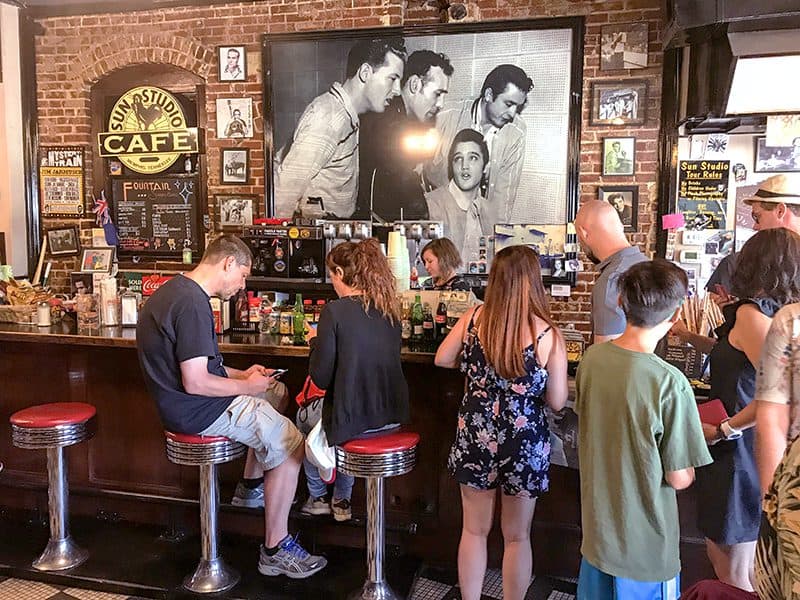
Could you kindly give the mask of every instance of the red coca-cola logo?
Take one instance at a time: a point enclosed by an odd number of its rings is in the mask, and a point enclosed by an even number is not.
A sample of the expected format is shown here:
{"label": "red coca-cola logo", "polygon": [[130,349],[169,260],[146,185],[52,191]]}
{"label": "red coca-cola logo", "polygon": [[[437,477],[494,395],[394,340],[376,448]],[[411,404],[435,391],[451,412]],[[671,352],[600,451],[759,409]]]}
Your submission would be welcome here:
{"label": "red coca-cola logo", "polygon": [[151,296],[159,287],[172,278],[172,276],[167,276],[154,274],[152,275],[143,275],[142,280],[142,296]]}

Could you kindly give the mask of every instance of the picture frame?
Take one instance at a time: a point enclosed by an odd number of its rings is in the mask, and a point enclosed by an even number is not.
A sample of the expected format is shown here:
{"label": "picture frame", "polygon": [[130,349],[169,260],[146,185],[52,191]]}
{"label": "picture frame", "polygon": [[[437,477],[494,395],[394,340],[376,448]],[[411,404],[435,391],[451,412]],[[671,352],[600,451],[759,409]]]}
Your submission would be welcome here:
{"label": "picture frame", "polygon": [[80,251],[80,244],[79,229],[77,225],[63,227],[51,228],[46,231],[49,252],[53,257],[62,256],[77,255]]}
{"label": "picture frame", "polygon": [[218,64],[218,77],[220,82],[233,81],[246,81],[247,77],[247,68],[246,49],[244,45],[234,45],[230,46],[221,46],[217,47]]}
{"label": "picture frame", "polygon": [[217,139],[236,139],[253,138],[252,98],[246,97],[238,98],[217,98],[216,103],[216,117]]}
{"label": "picture frame", "polygon": [[635,174],[635,137],[609,137],[603,138],[602,165],[602,174],[604,177],[611,176],[631,176]]}
{"label": "picture frame", "polygon": [[79,293],[93,293],[93,277],[92,273],[76,272],[72,272],[70,275],[70,292],[73,297]]}
{"label": "picture frame", "polygon": [[220,183],[224,185],[246,185],[249,181],[249,170],[250,165],[249,152],[249,148],[222,148],[220,154]]}
{"label": "picture frame", "polygon": [[755,149],[754,172],[761,173],[769,173],[800,172],[800,138],[795,138],[797,143],[791,146],[767,146],[767,137],[756,137],[754,141]]}
{"label": "picture frame", "polygon": [[649,31],[647,22],[637,22],[633,23],[617,23],[601,26],[601,42],[600,67],[601,71],[632,69],[642,69],[648,66]]}
{"label": "picture frame", "polygon": [[251,226],[253,223],[253,213],[257,196],[246,194],[232,194],[230,195],[216,195],[216,202],[219,212],[219,224],[220,228],[241,228],[245,226]]}
{"label": "picture frame", "polygon": [[621,185],[619,186],[602,186],[598,188],[598,198],[603,201],[609,202],[617,211],[626,232],[635,232],[638,228],[638,218],[639,188],[635,185],[631,185],[625,186]]}
{"label": "picture frame", "polygon": [[108,247],[106,248],[87,248],[83,250],[80,266],[81,273],[110,273],[113,265],[114,255],[114,247]]}
{"label": "picture frame", "polygon": [[[423,195],[443,190],[449,182],[449,152],[456,134],[467,128],[460,116],[469,117],[469,107],[481,97],[487,77],[501,67],[512,65],[533,81],[533,88],[523,94],[525,109],[503,123],[503,139],[512,131],[518,131],[514,148],[490,174],[499,185],[482,186],[485,212],[480,218],[487,237],[496,223],[528,223],[533,213],[544,223],[565,227],[577,214],[581,105],[572,100],[582,89],[584,23],[578,17],[455,23],[440,25],[333,31],[310,31],[263,35],[262,42],[262,71],[271,75],[264,81],[264,116],[266,213],[272,217],[288,217],[300,209],[304,217],[319,218],[329,212],[344,220],[371,215],[379,222],[433,218]],[[329,160],[333,181],[359,181],[352,195],[343,192],[339,198],[323,192],[326,165],[309,177],[320,181],[299,181],[310,171],[290,157],[306,156],[303,138],[314,115],[312,103],[335,97],[334,84],[346,84],[348,56],[359,42],[402,37],[407,56],[423,51],[445,56],[451,69],[447,94],[441,94],[443,106],[402,110],[403,95],[385,99],[389,106],[377,105],[359,116],[358,171],[352,179],[334,173],[353,152],[343,148],[340,156]],[[373,168],[368,162],[385,163],[396,152],[421,151],[429,152],[421,161],[426,187],[419,186],[420,173],[407,174],[404,168]],[[439,135],[426,137],[421,145],[400,143],[401,126],[392,133],[384,118],[396,114],[408,119],[408,130],[440,127]],[[348,119],[340,119],[337,112],[337,140],[351,140],[346,129]],[[480,258],[479,247],[460,251],[466,266]],[[445,237],[458,229],[443,222]],[[569,283],[574,279],[566,275],[555,283]],[[518,172],[510,173],[511,164],[523,165]],[[455,114],[450,128],[443,118]],[[296,76],[299,70],[307,74],[303,79]],[[435,149],[426,147],[432,138]],[[427,80],[417,76],[412,83]],[[526,157],[517,163],[517,154]],[[500,200],[491,202],[492,193]]]}
{"label": "picture frame", "polygon": [[591,85],[591,96],[590,125],[622,126],[627,125],[640,125],[645,123],[646,119],[647,89],[647,81],[642,79],[631,79],[627,80],[607,80],[593,81]]}
{"label": "picture frame", "polygon": [[50,217],[81,218],[85,212],[85,163],[84,148],[80,146],[47,146],[39,148],[39,185],[42,216]]}

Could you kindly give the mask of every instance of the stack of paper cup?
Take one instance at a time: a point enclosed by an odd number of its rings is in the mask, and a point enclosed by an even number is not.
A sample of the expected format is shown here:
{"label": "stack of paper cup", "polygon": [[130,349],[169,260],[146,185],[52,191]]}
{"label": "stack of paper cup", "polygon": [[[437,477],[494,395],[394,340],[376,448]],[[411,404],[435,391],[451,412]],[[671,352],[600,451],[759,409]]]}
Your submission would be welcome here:
{"label": "stack of paper cup", "polygon": [[395,278],[397,291],[400,292],[407,291],[409,287],[410,271],[409,256],[407,248],[406,238],[397,231],[389,232],[388,245],[388,254],[387,259]]}

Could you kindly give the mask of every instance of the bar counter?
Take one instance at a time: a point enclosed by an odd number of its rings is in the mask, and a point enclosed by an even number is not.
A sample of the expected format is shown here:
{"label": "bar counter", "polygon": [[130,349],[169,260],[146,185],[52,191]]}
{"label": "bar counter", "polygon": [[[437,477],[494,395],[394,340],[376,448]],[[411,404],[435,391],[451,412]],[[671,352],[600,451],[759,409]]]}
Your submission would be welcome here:
{"label": "bar counter", "polygon": [[[60,401],[85,401],[97,407],[97,432],[92,440],[67,448],[71,513],[162,525],[192,531],[197,530],[197,469],[170,464],[165,455],[163,431],[155,405],[145,389],[136,354],[135,328],[104,328],[91,335],[77,335],[72,319],[48,328],[0,323],[0,459],[6,466],[0,477],[0,508],[27,509],[35,507],[47,515],[46,453],[13,448],[8,419],[13,412],[33,404]],[[430,564],[454,566],[461,524],[461,505],[458,486],[445,469],[464,385],[460,372],[434,367],[432,354],[404,350],[402,356],[404,372],[409,385],[412,421],[410,427],[421,435],[417,465],[409,475],[386,479],[387,541],[398,552],[414,554]],[[580,521],[579,483],[577,470],[552,466],[550,492],[538,500],[533,535],[536,573],[575,577],[579,565]],[[243,369],[254,363],[289,369],[283,379],[294,398],[307,374],[308,348],[280,345],[273,336],[232,332],[219,338],[226,364]],[[353,498],[354,522],[342,525],[327,517],[307,517],[299,513],[299,503],[293,507],[290,529],[299,529],[309,542],[355,546],[364,546],[364,482],[357,480]],[[221,530],[260,536],[264,530],[261,510],[237,508],[229,504],[244,461],[221,465]],[[496,566],[503,548],[498,526],[490,538],[489,561]],[[306,498],[305,479],[301,472],[299,485],[301,502]],[[682,522],[691,521],[691,505],[686,516],[682,502]],[[289,416],[294,419],[295,403],[290,401]],[[694,536],[686,545],[700,549]],[[697,578],[684,573],[686,584]]]}

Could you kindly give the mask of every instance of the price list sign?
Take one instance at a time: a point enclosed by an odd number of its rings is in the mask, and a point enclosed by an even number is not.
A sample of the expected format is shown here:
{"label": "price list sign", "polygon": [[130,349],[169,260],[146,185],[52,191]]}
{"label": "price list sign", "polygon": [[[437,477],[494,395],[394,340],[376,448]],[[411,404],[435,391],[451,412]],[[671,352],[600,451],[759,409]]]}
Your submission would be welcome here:
{"label": "price list sign", "polygon": [[82,147],[58,146],[60,147],[41,147],[39,155],[39,172],[42,215],[49,217],[82,217],[84,213],[84,155]]}
{"label": "price list sign", "polygon": [[155,179],[115,179],[113,183],[113,210],[120,240],[120,250],[130,253],[180,255],[184,248],[191,248],[195,253],[200,251],[197,223],[196,182],[194,178],[167,177]]}
{"label": "price list sign", "polygon": [[678,211],[683,214],[688,228],[693,229],[724,229],[726,222],[726,209],[728,196],[730,165],[730,161],[724,160],[688,160],[679,162]]}

